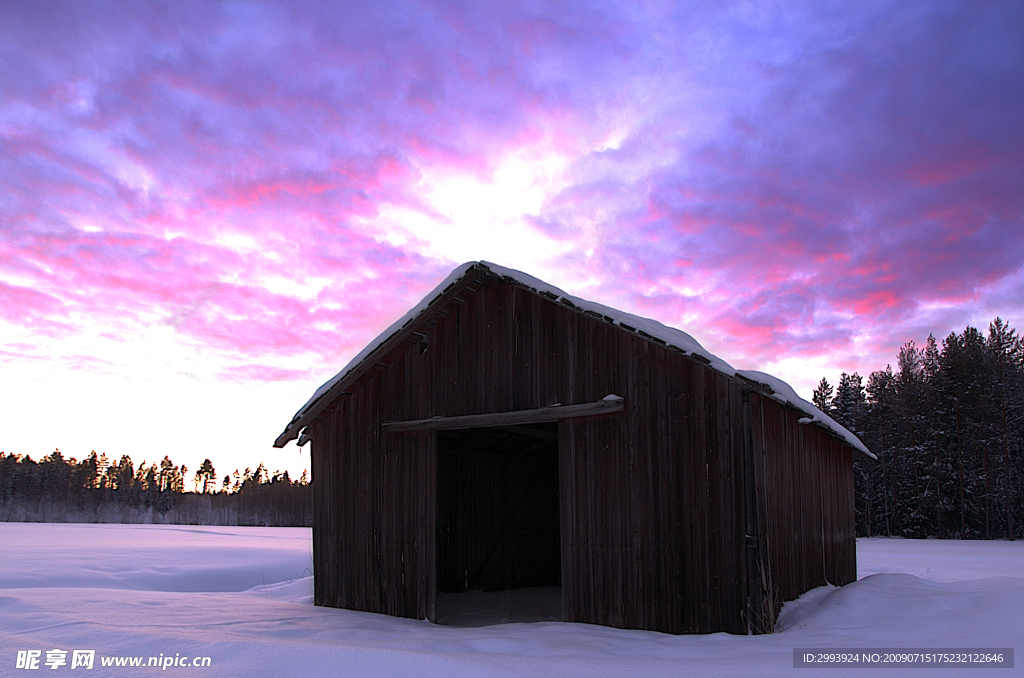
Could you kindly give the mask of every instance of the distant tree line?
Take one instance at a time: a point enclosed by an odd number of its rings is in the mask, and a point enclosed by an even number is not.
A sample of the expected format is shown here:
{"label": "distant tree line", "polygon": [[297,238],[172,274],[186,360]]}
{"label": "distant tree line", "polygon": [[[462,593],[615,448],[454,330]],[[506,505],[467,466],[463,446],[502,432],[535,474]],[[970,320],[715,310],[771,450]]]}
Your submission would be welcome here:
{"label": "distant tree line", "polygon": [[0,521],[79,522],[107,522],[293,526],[312,525],[312,496],[306,472],[297,480],[291,479],[287,471],[269,474],[263,464],[240,473],[236,470],[219,481],[212,463],[207,458],[191,476],[192,491],[186,491],[189,479],[187,467],[176,465],[168,456],[158,463],[135,465],[127,454],[114,463],[94,451],[84,459],[65,458],[58,449],[36,462],[29,456],[0,454]]}
{"label": "distant tree line", "polygon": [[877,535],[974,539],[1012,539],[1024,536],[1024,343],[1014,330],[997,317],[986,335],[971,326],[939,343],[930,335],[923,349],[910,342],[900,349],[896,366],[870,374],[865,385],[860,374],[843,374],[835,389],[823,378],[814,392],[814,403],[853,433],[879,458],[875,461],[858,454],[854,456],[857,533],[862,536]]}

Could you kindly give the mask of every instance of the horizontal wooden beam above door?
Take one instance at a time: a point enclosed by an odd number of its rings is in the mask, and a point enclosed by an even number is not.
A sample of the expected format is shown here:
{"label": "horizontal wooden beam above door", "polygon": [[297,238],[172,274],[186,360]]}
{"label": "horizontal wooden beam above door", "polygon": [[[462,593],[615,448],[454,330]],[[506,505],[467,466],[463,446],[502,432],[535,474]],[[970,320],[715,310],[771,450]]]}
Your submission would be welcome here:
{"label": "horizontal wooden beam above door", "polygon": [[615,397],[607,397],[599,401],[574,405],[556,405],[534,409],[500,413],[492,413],[400,421],[384,422],[381,427],[384,432],[400,432],[430,430],[449,430],[513,425],[557,421],[562,419],[609,414],[624,411],[624,399]]}

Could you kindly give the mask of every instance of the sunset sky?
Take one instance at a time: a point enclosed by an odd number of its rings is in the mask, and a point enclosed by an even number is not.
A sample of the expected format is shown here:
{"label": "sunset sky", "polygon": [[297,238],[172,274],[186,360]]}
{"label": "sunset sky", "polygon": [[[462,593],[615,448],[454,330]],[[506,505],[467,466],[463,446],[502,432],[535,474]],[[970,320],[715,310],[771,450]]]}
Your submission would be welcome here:
{"label": "sunset sky", "polygon": [[153,462],[167,455],[193,470],[208,456],[220,475],[260,463],[298,473],[309,464],[308,448],[271,449],[272,442],[314,390],[463,261],[483,259],[524,271],[573,294],[682,328],[736,368],[764,370],[788,381],[807,399],[819,378],[885,368],[904,342],[987,324],[997,316],[1024,327],[1024,4],[1018,0],[834,2],[291,2],[35,2],[4,2],[0,14],[0,451],[41,457],[56,448],[80,459],[91,450]]}

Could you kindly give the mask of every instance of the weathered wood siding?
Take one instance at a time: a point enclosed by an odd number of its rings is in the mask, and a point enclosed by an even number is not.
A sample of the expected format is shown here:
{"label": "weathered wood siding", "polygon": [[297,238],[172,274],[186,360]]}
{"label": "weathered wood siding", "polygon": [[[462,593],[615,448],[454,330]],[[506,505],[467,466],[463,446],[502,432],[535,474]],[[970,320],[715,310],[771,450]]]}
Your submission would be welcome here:
{"label": "weathered wood siding", "polygon": [[765,484],[763,516],[771,583],[778,589],[780,600],[791,600],[809,589],[826,584],[843,585],[856,580],[855,529],[852,449],[818,427],[799,423],[802,414],[758,394],[752,394],[755,452],[763,465],[762,471]]}
{"label": "weathered wood siding", "polygon": [[384,446],[373,425],[361,420],[363,397],[376,398],[379,393],[371,380],[316,425],[312,441],[312,461],[314,508],[314,604],[418,618],[433,617],[434,587],[422,584],[434,577],[435,486],[423,479],[434,477],[436,458],[433,432],[408,433]]}
{"label": "weathered wood siding", "polygon": [[[476,273],[446,292],[426,322],[361,374],[311,427],[314,495],[314,566],[316,603],[418,618],[432,618],[436,577],[437,454],[434,432],[381,433],[381,422],[497,412],[594,402],[611,393],[625,397],[624,412],[559,421],[560,531],[565,620],[679,633],[747,630],[743,619],[748,587],[748,515],[758,515],[765,525],[760,541],[770,540],[771,569],[784,596],[794,597],[827,576],[831,583],[849,582],[853,561],[852,472],[849,449],[815,427],[798,425],[796,413],[756,394],[746,396],[740,382],[648,339],[484,273]],[[770,498],[764,507],[750,507],[745,477],[759,477]],[[822,500],[837,502],[834,514],[815,505]],[[747,472],[750,462],[760,466],[759,475]],[[744,410],[756,418],[744,425]]]}

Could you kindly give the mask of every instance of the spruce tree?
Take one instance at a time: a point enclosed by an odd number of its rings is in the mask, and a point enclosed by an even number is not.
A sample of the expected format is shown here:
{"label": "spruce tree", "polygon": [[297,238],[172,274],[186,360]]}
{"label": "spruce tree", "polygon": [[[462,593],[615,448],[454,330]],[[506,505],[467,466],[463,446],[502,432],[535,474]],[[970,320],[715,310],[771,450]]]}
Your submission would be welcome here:
{"label": "spruce tree", "polygon": [[831,417],[832,411],[833,387],[829,384],[827,380],[823,377],[813,392],[812,403],[820,410]]}

